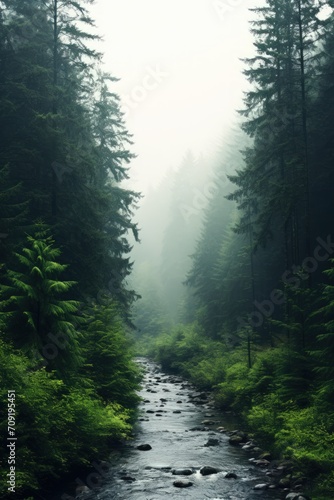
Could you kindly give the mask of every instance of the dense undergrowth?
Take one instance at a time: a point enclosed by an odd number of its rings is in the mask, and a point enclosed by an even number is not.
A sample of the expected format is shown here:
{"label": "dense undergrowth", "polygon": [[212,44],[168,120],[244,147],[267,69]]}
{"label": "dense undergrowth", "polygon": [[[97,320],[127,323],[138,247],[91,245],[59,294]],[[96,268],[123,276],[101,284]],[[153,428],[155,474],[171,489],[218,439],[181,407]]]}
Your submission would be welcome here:
{"label": "dense undergrowth", "polygon": [[[69,299],[66,293],[75,286],[74,282],[62,280],[60,276],[67,268],[57,262],[60,254],[47,230],[38,226],[34,236],[29,236],[21,254],[16,254],[18,262],[5,276],[6,285],[0,285],[0,399],[2,445],[0,449],[0,496],[7,498],[13,495],[17,498],[37,498],[38,492],[50,493],[63,476],[87,469],[93,461],[106,459],[112,447],[129,437],[136,414],[140,371],[134,360],[125,323],[120,316],[121,307],[118,303],[105,296],[102,301],[81,302]],[[13,449],[8,448],[9,442]]]}

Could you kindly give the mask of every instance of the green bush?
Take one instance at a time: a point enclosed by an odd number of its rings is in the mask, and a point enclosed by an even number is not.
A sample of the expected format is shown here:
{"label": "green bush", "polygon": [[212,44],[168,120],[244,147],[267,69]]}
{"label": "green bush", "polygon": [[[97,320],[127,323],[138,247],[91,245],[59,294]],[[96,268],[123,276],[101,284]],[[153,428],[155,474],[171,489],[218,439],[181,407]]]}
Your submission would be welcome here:
{"label": "green bush", "polygon": [[[48,373],[45,369],[34,370],[30,361],[23,355],[0,341],[0,373],[1,401],[3,409],[0,427],[1,435],[7,437],[7,420],[6,416],[7,400],[7,389],[16,391],[16,429],[17,443],[16,454],[17,458],[16,471],[17,492],[36,490],[49,479],[67,471],[75,466],[85,466],[98,456],[107,456],[110,443],[127,437],[131,429],[129,422],[130,411],[115,403],[106,405],[88,389],[68,387],[52,373]],[[6,494],[6,475],[8,471],[6,446],[1,446],[0,457],[2,465],[0,476],[0,494]]]}

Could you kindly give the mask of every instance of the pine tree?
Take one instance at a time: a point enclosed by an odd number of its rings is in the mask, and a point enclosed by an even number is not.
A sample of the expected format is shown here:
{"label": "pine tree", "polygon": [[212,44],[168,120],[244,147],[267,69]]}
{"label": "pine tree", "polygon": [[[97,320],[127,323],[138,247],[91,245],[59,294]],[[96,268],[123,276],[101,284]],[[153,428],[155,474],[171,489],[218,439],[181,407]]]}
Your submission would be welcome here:
{"label": "pine tree", "polygon": [[277,233],[276,226],[281,227],[284,232],[286,265],[298,262],[305,253],[309,256],[310,246],[309,159],[308,142],[308,104],[316,61],[315,50],[316,36],[320,36],[321,24],[318,19],[319,7],[299,2],[268,0],[265,8],[253,9],[260,18],[252,23],[257,54],[253,59],[245,60],[249,66],[245,73],[251,83],[257,87],[247,93],[245,101],[246,107],[243,113],[247,118],[244,128],[250,136],[254,137],[254,145],[245,152],[245,167],[238,175],[238,190],[234,196],[241,201],[246,196],[245,189],[257,200],[257,214],[255,220],[255,240],[264,246],[273,233]]}
{"label": "pine tree", "polygon": [[[67,294],[75,284],[74,282],[61,280],[60,275],[65,271],[67,266],[58,262],[60,250],[56,248],[47,228],[41,224],[36,227],[34,234],[27,237],[27,243],[20,253],[15,253],[18,263],[17,268],[7,271],[7,284],[1,284],[1,314],[5,321],[7,334],[7,341],[13,341],[15,347],[21,349],[33,358],[34,349],[40,352],[46,352],[52,342],[59,344],[60,348],[50,367],[65,372],[78,366],[81,361],[79,342],[79,334],[77,330],[79,319],[76,315],[79,308],[79,302],[67,298]],[[49,357],[53,358],[53,352]]]}

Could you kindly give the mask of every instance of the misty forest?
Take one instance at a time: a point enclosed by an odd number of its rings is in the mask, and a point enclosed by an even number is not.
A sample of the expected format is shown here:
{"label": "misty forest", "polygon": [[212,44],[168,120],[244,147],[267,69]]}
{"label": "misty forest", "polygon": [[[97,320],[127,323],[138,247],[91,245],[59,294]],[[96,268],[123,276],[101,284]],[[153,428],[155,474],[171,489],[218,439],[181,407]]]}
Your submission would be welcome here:
{"label": "misty forest", "polygon": [[[117,87],[119,77],[103,63],[102,45],[92,12],[93,0],[0,0],[0,385],[1,401],[0,498],[63,500],[75,498],[153,500],[166,497],[192,499],[334,499],[334,4],[332,0],[262,0],[249,10],[253,55],[242,59],[244,95],[228,131],[202,154],[183,143],[183,156],[144,194],[132,182],[131,164],[136,158],[136,135],[131,132]],[[238,2],[215,2],[222,11]],[[192,119],[196,122],[196,101]]]}

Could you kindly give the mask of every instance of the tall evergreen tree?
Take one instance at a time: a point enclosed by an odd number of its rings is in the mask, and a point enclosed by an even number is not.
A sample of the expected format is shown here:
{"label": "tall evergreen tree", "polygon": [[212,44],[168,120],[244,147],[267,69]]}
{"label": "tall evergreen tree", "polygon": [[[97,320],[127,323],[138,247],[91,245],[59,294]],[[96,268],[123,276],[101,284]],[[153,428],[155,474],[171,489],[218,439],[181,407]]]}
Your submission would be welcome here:
{"label": "tall evergreen tree", "polygon": [[15,269],[7,271],[8,284],[1,284],[0,293],[2,315],[5,319],[8,341],[13,341],[16,348],[20,348],[29,355],[35,348],[39,351],[46,349],[55,338],[62,346],[55,359],[53,365],[63,372],[69,371],[70,365],[74,368],[79,365],[81,357],[78,340],[79,334],[77,330],[79,319],[75,317],[79,307],[79,303],[67,298],[67,292],[76,284],[70,281],[62,281],[60,275],[65,271],[66,266],[57,262],[61,251],[54,247],[54,242],[47,229],[42,226],[36,228],[35,235],[27,237],[27,244],[20,253],[16,253],[19,266]]}

